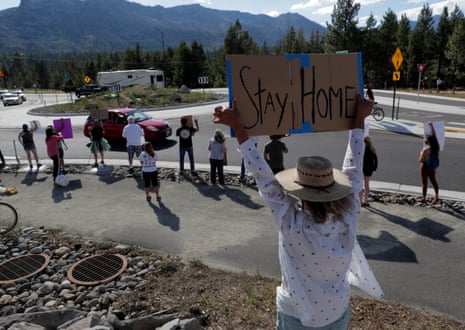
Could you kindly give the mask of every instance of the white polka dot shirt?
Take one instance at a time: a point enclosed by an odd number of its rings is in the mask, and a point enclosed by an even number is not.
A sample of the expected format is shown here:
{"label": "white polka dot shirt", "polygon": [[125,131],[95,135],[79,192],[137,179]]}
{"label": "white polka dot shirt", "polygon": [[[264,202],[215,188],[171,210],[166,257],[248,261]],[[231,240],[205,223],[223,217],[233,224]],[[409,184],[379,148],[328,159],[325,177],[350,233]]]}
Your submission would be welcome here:
{"label": "white polka dot shirt", "polygon": [[339,319],[349,306],[350,284],[357,285],[374,297],[381,297],[383,293],[370,268],[365,257],[356,240],[357,221],[360,210],[359,194],[363,182],[362,163],[364,146],[362,129],[355,129],[350,131],[349,141],[343,165],[343,172],[351,179],[353,191],[350,210],[344,216],[342,221],[333,220],[331,216],[323,225],[314,222],[310,213],[296,208],[294,199],[288,196],[281,188],[266,162],[250,140],[245,141],[240,147],[247,171],[254,175],[261,195],[267,204],[279,228],[279,254],[282,276],[282,283],[277,289],[277,308],[286,314],[299,318],[305,326],[318,327],[327,325]]}

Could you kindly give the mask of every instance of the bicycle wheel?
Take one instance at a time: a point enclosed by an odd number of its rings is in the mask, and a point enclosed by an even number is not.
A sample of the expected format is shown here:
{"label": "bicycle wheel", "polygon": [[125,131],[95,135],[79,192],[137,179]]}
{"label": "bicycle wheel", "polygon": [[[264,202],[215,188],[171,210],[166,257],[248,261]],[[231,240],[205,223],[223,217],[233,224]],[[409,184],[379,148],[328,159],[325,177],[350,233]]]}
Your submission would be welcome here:
{"label": "bicycle wheel", "polygon": [[13,206],[9,204],[4,202],[0,202],[0,234],[4,234],[9,232],[10,231],[16,226],[18,218],[18,215],[16,210]]}
{"label": "bicycle wheel", "polygon": [[377,121],[382,121],[380,120],[384,119],[384,113],[383,109],[379,108],[375,108],[372,113],[373,118]]}

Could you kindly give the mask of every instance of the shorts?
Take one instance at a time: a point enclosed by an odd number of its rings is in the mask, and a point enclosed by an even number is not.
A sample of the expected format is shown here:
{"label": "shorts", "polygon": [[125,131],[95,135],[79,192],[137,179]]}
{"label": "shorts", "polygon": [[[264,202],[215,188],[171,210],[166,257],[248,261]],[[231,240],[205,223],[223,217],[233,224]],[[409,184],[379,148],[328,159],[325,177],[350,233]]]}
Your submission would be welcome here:
{"label": "shorts", "polygon": [[142,151],[142,146],[138,145],[130,145],[128,146],[127,147],[128,157],[129,159],[133,159],[134,157],[134,153],[138,158]]}
{"label": "shorts", "polygon": [[36,149],[35,144],[32,142],[28,142],[30,143],[25,143],[23,146],[24,150],[27,151],[32,151]]}
{"label": "shorts", "polygon": [[158,171],[153,171],[155,172],[143,172],[144,186],[145,188],[149,188],[150,186],[151,183],[153,187],[157,187],[159,186],[158,177]]}

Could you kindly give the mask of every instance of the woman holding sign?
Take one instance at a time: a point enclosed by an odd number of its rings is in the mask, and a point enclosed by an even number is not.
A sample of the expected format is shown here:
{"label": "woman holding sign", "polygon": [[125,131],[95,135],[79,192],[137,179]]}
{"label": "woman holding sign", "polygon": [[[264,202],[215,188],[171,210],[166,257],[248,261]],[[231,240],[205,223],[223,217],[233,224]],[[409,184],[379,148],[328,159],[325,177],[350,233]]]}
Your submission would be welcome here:
{"label": "woman holding sign", "polygon": [[424,146],[420,153],[419,159],[420,165],[420,172],[422,188],[422,197],[418,198],[418,201],[425,203],[426,199],[428,183],[428,179],[430,180],[434,190],[435,194],[431,204],[437,203],[439,199],[439,188],[436,177],[436,170],[439,166],[439,152],[440,148],[438,140],[437,140],[434,127],[432,123],[429,123],[431,130],[432,134],[425,136],[424,142]]}
{"label": "woman holding sign", "polygon": [[371,101],[362,102],[360,95],[357,95],[357,109],[346,152],[342,171],[333,168],[330,161],[319,156],[299,157],[296,168],[284,170],[274,176],[272,171],[261,154],[250,140],[234,100],[232,109],[215,108],[213,122],[230,126],[235,132],[247,170],[254,175],[260,192],[271,211],[279,229],[279,251],[282,279],[281,285],[277,289],[277,329],[311,329],[315,328],[348,329],[350,320],[350,284],[358,286],[367,293],[376,297],[382,297],[383,293],[357,241],[357,225],[360,208],[359,194],[363,184],[363,173],[362,169],[364,120],[371,112],[373,105]]}

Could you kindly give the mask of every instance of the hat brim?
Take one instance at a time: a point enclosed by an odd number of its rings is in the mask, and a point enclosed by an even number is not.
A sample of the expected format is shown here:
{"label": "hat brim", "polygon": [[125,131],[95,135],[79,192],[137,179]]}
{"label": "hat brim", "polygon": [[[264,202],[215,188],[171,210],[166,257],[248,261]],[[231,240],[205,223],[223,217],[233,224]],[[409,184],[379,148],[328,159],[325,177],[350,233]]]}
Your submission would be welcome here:
{"label": "hat brim", "polygon": [[280,172],[275,175],[275,177],[278,182],[287,193],[296,197],[302,200],[317,202],[327,202],[337,200],[346,197],[352,193],[352,187],[349,178],[341,171],[333,168],[334,184],[329,187],[323,188],[313,188],[296,183],[296,168],[292,168]]}

